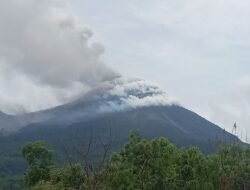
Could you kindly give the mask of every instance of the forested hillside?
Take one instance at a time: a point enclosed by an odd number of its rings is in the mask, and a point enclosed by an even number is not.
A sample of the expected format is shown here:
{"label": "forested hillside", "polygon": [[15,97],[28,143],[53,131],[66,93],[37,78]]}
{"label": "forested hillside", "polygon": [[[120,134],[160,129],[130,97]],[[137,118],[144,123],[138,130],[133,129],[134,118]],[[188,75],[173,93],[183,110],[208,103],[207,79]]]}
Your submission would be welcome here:
{"label": "forested hillside", "polygon": [[[88,150],[81,153],[82,158],[80,162],[71,162],[70,155],[68,155],[68,164],[61,165],[52,160],[53,152],[44,142],[38,141],[29,143],[24,146],[21,153],[28,163],[28,167],[24,175],[24,183],[27,188],[34,190],[48,190],[46,189],[60,190],[64,189],[69,190],[130,190],[153,190],[151,189],[172,190],[246,190],[250,189],[250,148],[237,145],[238,144],[225,145],[219,149],[216,153],[209,155],[203,154],[199,149],[194,147],[184,149],[178,148],[165,138],[157,138],[148,140],[132,132],[128,141],[119,152],[115,152],[106,160],[107,156],[105,151],[100,156],[101,159],[94,161],[88,158]],[[107,151],[109,147],[103,144],[103,149]]]}

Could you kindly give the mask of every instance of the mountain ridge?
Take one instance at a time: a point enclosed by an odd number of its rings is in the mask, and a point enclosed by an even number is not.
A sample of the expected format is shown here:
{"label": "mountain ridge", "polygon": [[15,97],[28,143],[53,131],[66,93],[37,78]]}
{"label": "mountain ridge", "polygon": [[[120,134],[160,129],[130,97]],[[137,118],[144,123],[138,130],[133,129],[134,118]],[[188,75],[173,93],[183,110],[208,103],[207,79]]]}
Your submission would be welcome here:
{"label": "mountain ridge", "polygon": [[[177,104],[167,96],[165,92],[156,85],[141,79],[126,79],[121,78],[107,82],[71,102],[52,108],[22,115],[13,116],[9,116],[13,122],[9,122],[10,129],[18,134],[22,129],[35,131],[36,127],[43,128],[49,131],[49,127],[69,128],[80,124],[84,126],[90,123],[97,126],[101,125],[100,121],[113,120],[117,128],[124,132],[122,140],[130,133],[128,131],[140,129],[139,132],[147,136],[156,137],[160,135],[166,137],[175,142],[183,140],[177,138],[181,135],[183,139],[188,139],[192,142],[192,139],[207,141],[212,140],[222,140],[228,142],[234,141],[241,142],[238,138],[227,132],[218,126],[195,113]],[[103,124],[103,128],[109,129],[108,124]],[[149,122],[154,127],[154,131],[150,125],[149,127]],[[125,121],[128,126],[123,126]],[[183,146],[186,143],[178,143]],[[0,120],[0,124],[4,122]]]}

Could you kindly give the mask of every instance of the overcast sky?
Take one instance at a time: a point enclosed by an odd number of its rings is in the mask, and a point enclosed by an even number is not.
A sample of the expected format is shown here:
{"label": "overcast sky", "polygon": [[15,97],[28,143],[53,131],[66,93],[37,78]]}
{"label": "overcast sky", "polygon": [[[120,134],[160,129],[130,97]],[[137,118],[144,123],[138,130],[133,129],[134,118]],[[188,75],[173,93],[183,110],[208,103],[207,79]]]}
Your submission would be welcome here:
{"label": "overcast sky", "polygon": [[107,50],[104,56],[105,61],[120,72],[128,76],[138,76],[156,82],[170,94],[178,99],[181,104],[201,114],[212,121],[231,131],[234,121],[238,123],[239,131],[250,131],[250,66],[249,62],[250,54],[250,2],[246,0],[179,0],[175,1],[165,0],[107,0],[103,1],[95,0],[72,0],[73,9],[83,21],[95,31],[96,38],[104,44]]}
{"label": "overcast sky", "polygon": [[118,72],[127,77],[140,77],[158,84],[171,96],[176,98],[181,105],[198,113],[231,132],[235,121],[239,128],[238,133],[245,141],[245,135],[247,131],[250,140],[250,66],[249,62],[250,54],[250,0],[115,0],[24,0],[0,0],[0,110],[10,113],[19,113],[25,111],[33,111],[54,106],[67,101],[79,93],[83,93],[103,80],[118,76]]}

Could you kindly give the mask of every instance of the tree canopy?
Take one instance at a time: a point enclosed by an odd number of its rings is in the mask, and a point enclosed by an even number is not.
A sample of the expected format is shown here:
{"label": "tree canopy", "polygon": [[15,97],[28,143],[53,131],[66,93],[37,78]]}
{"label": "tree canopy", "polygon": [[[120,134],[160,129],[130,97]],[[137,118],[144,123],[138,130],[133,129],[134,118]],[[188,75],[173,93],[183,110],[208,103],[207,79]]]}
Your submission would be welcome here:
{"label": "tree canopy", "polygon": [[150,140],[144,138],[132,132],[128,141],[119,152],[113,153],[109,160],[104,167],[98,170],[94,170],[87,174],[82,163],[71,163],[67,165],[60,166],[55,163],[52,165],[51,161],[52,155],[48,147],[43,142],[36,142],[25,145],[22,152],[27,161],[29,166],[25,174],[26,184],[34,190],[56,189],[77,190],[150,190],[154,189],[169,190],[246,190],[250,189],[250,149],[246,147],[242,147],[235,144],[222,146],[217,153],[210,155],[203,154],[199,149],[194,147],[186,149],[178,148],[165,138],[158,138]]}

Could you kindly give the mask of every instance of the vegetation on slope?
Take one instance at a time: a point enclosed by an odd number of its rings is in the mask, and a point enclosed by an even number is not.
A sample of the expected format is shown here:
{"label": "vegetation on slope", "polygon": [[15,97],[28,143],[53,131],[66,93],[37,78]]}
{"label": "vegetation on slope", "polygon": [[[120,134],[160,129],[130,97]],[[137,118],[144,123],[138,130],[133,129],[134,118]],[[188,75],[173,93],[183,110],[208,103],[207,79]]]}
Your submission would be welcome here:
{"label": "vegetation on slope", "polygon": [[165,138],[159,138],[148,140],[135,134],[131,134],[128,143],[124,145],[120,151],[112,154],[111,158],[106,163],[100,162],[102,165],[95,166],[91,164],[85,159],[78,163],[74,163],[70,162],[66,165],[61,166],[52,162],[52,151],[42,142],[35,142],[27,144],[23,147],[22,153],[28,164],[28,168],[24,177],[26,186],[30,189],[35,190],[45,190],[49,189],[58,190],[151,190],[155,189],[168,190],[246,190],[250,189],[250,149],[236,145],[237,144],[224,146],[216,153],[211,155],[205,155],[198,148],[179,149]]}

